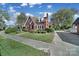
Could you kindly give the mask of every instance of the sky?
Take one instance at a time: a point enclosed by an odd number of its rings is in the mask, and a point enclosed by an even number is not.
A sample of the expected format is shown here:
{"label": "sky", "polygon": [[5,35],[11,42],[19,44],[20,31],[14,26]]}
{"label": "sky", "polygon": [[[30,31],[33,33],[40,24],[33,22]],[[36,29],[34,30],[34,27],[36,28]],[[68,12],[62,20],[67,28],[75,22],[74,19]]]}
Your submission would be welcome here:
{"label": "sky", "polygon": [[[2,10],[7,10],[9,13],[11,17],[10,19],[12,20],[8,22],[6,21],[7,24],[11,24],[10,23],[12,24],[16,22],[16,16],[20,14],[20,12],[22,12],[26,14],[26,16],[32,16],[43,17],[44,13],[48,13],[49,15],[49,16],[54,13],[58,11],[59,9],[64,8],[72,8],[78,10],[79,10],[79,3],[1,3],[0,6],[0,8],[4,9]],[[79,16],[77,15],[75,15],[75,18]]]}
{"label": "sky", "polygon": [[0,4],[1,8],[5,10],[19,13],[19,12],[23,12],[27,15],[36,16],[41,16],[41,14],[45,13],[43,12],[48,12],[50,15],[50,12],[53,12],[53,7],[52,9],[53,5],[52,7],[53,4],[48,4],[44,3],[46,4],[38,3],[39,4],[33,3],[15,3],[11,4],[13,3],[9,3],[7,4]]}

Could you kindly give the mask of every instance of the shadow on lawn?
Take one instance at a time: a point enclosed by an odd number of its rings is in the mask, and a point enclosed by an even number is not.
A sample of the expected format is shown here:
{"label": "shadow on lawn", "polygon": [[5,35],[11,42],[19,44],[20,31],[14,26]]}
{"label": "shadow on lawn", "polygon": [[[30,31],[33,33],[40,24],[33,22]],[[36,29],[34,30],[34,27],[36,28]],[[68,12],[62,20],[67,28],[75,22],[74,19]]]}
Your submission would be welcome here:
{"label": "shadow on lawn", "polygon": [[76,33],[71,33],[61,32],[57,32],[57,33],[63,41],[69,43],[79,46],[79,35]]}

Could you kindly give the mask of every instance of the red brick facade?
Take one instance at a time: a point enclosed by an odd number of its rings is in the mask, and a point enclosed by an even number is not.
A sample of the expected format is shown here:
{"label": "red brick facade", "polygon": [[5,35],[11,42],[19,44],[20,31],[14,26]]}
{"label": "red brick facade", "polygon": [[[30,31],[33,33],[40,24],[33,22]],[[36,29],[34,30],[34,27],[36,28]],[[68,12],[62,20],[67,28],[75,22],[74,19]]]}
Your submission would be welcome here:
{"label": "red brick facade", "polygon": [[25,29],[29,31],[32,31],[40,29],[43,30],[47,28],[49,28],[48,15],[47,13],[45,17],[43,17],[43,21],[37,22],[35,22],[36,18],[34,17],[29,17],[24,24]]}

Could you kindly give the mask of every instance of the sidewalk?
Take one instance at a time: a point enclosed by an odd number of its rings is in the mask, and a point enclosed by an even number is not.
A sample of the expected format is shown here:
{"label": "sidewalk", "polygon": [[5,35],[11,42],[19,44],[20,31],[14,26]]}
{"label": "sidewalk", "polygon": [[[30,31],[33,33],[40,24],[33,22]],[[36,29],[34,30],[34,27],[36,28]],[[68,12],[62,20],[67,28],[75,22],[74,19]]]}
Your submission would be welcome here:
{"label": "sidewalk", "polygon": [[13,35],[5,34],[4,32],[0,32],[0,36],[1,35],[7,38],[17,41],[22,43],[33,47],[40,50],[45,50],[43,51],[48,52],[50,44],[51,43],[48,43],[40,41],[29,39],[27,39],[23,37],[21,37],[17,35]]}

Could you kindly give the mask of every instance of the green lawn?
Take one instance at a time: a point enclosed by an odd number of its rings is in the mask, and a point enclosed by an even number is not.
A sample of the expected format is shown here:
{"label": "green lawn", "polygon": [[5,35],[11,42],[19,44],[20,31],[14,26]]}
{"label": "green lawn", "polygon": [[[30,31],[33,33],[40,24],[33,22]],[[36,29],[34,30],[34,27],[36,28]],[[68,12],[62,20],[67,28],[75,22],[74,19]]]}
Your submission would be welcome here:
{"label": "green lawn", "polygon": [[41,56],[48,55],[48,54],[40,50],[38,50],[30,46],[26,45],[23,44],[10,39],[5,38],[1,36],[0,37],[0,46],[1,50],[0,51],[1,51],[1,55],[6,56]]}
{"label": "green lawn", "polygon": [[49,43],[52,42],[54,35],[54,33],[42,33],[44,34],[40,33],[32,33],[26,32],[22,34],[19,35],[23,37],[32,39],[41,41]]}

